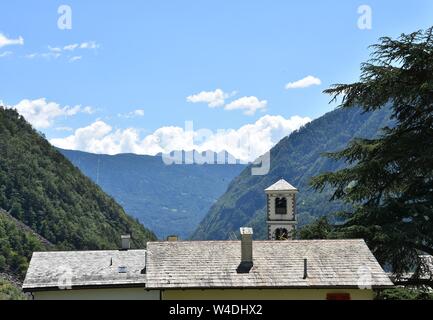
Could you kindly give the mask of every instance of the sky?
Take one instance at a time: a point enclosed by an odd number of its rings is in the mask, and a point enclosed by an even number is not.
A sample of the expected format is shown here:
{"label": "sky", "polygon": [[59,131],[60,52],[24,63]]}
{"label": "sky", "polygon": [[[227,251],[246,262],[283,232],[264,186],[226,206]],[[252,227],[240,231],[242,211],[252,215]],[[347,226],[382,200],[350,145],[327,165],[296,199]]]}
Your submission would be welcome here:
{"label": "sky", "polygon": [[360,64],[368,59],[370,51],[367,47],[383,36],[394,36],[427,28],[433,24],[433,2],[429,0],[406,1],[396,0],[332,0],[274,1],[242,0],[123,1],[45,0],[2,0],[0,4],[0,103],[9,108],[15,108],[54,145],[62,148],[109,154],[125,153],[152,154],[174,150],[226,150],[242,160],[251,161],[268,150],[287,134],[337,107],[322,91],[335,83],[349,83],[358,80]]}

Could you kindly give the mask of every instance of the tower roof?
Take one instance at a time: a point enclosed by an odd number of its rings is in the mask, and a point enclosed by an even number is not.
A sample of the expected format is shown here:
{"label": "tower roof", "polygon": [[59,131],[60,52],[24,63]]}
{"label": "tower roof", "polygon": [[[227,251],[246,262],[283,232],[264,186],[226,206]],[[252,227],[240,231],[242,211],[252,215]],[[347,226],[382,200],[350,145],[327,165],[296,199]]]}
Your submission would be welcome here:
{"label": "tower roof", "polygon": [[278,182],[266,189],[264,190],[267,191],[299,191],[284,179],[282,179],[278,181]]}

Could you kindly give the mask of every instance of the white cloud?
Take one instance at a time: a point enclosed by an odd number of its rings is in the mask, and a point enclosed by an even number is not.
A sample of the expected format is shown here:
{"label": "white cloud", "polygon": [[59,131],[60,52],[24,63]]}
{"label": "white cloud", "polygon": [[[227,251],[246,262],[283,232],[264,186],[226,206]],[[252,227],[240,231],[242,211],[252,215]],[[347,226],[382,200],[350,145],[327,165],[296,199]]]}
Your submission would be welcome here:
{"label": "white cloud", "polygon": [[123,114],[118,114],[119,117],[128,118],[143,117],[145,115],[145,111],[142,109],[138,109],[131,112]]}
{"label": "white cloud", "polygon": [[80,46],[78,45],[80,44],[69,44],[71,45],[67,45],[63,47],[63,50],[68,51],[73,51]]}
{"label": "white cloud", "polygon": [[0,33],[0,48],[5,46],[16,45],[24,45],[24,41],[23,37],[20,36],[19,38],[15,39],[11,39],[4,35],[5,34]]}
{"label": "white cloud", "polygon": [[207,103],[209,107],[214,108],[223,106],[225,103],[225,99],[229,98],[231,95],[226,93],[222,90],[221,89],[217,89],[214,91],[203,91],[197,94],[193,95],[187,97],[187,101],[191,103]]}
{"label": "white cloud", "polygon": [[90,42],[85,42],[72,44],[64,46],[63,49],[65,51],[74,51],[77,49],[89,49],[94,50],[92,49],[97,49],[101,46],[94,41],[88,41]]}
{"label": "white cloud", "polygon": [[70,58],[69,61],[70,63],[78,61],[82,59],[82,56],[74,56]]}
{"label": "white cloud", "polygon": [[58,47],[54,47],[48,46],[49,51],[57,53],[59,53],[63,50],[62,49]]}
{"label": "white cloud", "polygon": [[0,53],[0,58],[3,58],[9,56],[13,54],[11,51],[8,51]]}
{"label": "white cloud", "polygon": [[43,58],[48,60],[52,58],[56,59],[60,57],[61,55],[60,53],[53,51],[48,51],[50,52],[42,53],[34,53],[25,55],[24,57],[28,59]]}
{"label": "white cloud", "polygon": [[56,59],[60,57],[62,55],[59,53],[54,52],[50,52],[48,53],[44,53],[40,54],[41,57],[47,59],[53,58]]}
{"label": "white cloud", "polygon": [[254,96],[247,97],[243,97],[225,105],[227,99],[237,94],[237,92],[227,93],[220,89],[216,89],[215,91],[203,91],[197,94],[193,95],[187,97],[187,101],[191,103],[207,103],[210,108],[224,107],[225,110],[244,110],[245,115],[254,115],[257,110],[265,110],[267,106],[267,100],[260,100]]}
{"label": "white cloud", "polygon": [[90,42],[85,42],[66,45],[62,47],[58,46],[54,47],[48,45],[48,52],[37,53],[38,52],[25,55],[24,57],[28,59],[43,58],[47,59],[47,60],[52,58],[56,59],[61,57],[64,53],[69,63],[79,61],[84,57],[81,55],[73,55],[73,52],[78,49],[85,50],[93,50],[97,49],[101,46],[94,41],[88,41]]}
{"label": "white cloud", "polygon": [[91,42],[84,42],[80,44],[80,49],[97,49],[101,46],[100,45],[93,41],[89,41]]}
{"label": "white cloud", "polygon": [[39,55],[36,53],[31,53],[33,54],[29,54],[25,55],[25,58],[29,59],[33,59],[37,57]]}
{"label": "white cloud", "polygon": [[298,81],[288,83],[286,86],[287,91],[288,90],[291,89],[295,89],[306,88],[315,85],[321,85],[322,81],[318,78],[313,76],[308,76]]}
{"label": "white cloud", "polygon": [[90,107],[91,106],[87,106],[83,108],[82,111],[83,113],[90,114],[94,114],[95,112],[94,108]]}
{"label": "white cloud", "polygon": [[197,94],[193,95],[186,98],[187,101],[193,103],[207,103],[210,108],[224,107],[225,110],[244,110],[245,115],[254,115],[258,110],[265,111],[268,104],[267,100],[260,100],[256,97],[253,96],[249,97],[243,97],[227,104],[225,100],[237,94],[237,92],[227,93],[220,89],[216,89],[215,91],[203,91]]}
{"label": "white cloud", "polygon": [[62,117],[70,117],[75,115],[79,113],[88,113],[93,108],[89,107],[82,108],[80,105],[72,106],[67,106],[61,107],[58,103],[52,102],[47,102],[45,98],[39,98],[41,99],[32,100],[24,99],[14,106],[8,106],[8,108],[16,109],[19,114],[20,114],[37,129],[50,128],[53,124],[55,119]]}
{"label": "white cloud", "polygon": [[54,145],[60,148],[67,149],[87,151],[97,153],[115,154],[125,152],[132,152],[139,153],[137,148],[139,141],[139,136],[138,131],[134,129],[118,130],[113,132],[113,128],[104,122],[99,120],[89,126],[82,128],[76,130],[73,135],[67,137],[62,139],[52,139],[50,142]]}
{"label": "white cloud", "polygon": [[267,101],[266,100],[262,100],[260,101],[257,97],[253,96],[249,96],[251,97],[243,97],[234,101],[230,103],[225,106],[225,110],[244,110],[245,115],[254,115],[258,109],[263,111],[266,110],[267,105]]}
{"label": "white cloud", "polygon": [[144,110],[140,109],[136,109],[138,110],[133,111],[133,115],[137,116],[138,117],[143,117],[145,114]]}
{"label": "white cloud", "polygon": [[54,129],[57,131],[65,131],[70,132],[74,130],[73,128],[69,127],[58,127]]}
{"label": "white cloud", "polygon": [[65,138],[51,140],[52,144],[60,148],[85,151],[95,153],[111,154],[128,153],[155,155],[159,153],[167,153],[177,150],[196,150],[201,152],[211,150],[216,152],[227,151],[235,157],[244,161],[252,161],[267,152],[284,137],[312,120],[296,116],[286,119],[281,116],[274,116],[266,115],[253,124],[246,125],[238,129],[220,130],[216,132],[205,130],[188,130],[178,127],[162,127],[141,139],[139,129],[130,128],[122,130],[115,130],[109,125],[102,121],[97,121],[87,127],[78,129],[71,135]]}

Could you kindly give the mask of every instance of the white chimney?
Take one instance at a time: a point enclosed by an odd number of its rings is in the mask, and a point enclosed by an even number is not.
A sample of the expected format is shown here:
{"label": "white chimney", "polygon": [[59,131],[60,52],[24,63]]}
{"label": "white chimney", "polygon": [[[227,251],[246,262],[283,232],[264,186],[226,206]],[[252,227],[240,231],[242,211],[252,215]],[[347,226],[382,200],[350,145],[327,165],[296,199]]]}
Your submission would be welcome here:
{"label": "white chimney", "polygon": [[131,236],[129,235],[121,235],[121,242],[122,250],[129,250],[130,248],[130,242]]}
{"label": "white chimney", "polygon": [[241,239],[241,262],[237,270],[238,273],[249,273],[253,266],[253,229],[251,228],[242,228],[240,229]]}

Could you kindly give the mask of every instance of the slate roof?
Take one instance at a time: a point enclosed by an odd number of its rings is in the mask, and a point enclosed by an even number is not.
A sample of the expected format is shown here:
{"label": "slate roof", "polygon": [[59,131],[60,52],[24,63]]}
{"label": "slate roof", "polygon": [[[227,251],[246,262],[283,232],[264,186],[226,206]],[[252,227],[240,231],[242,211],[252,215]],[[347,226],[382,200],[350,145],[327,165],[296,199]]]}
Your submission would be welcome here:
{"label": "slate roof", "polygon": [[[145,250],[111,251],[56,252],[34,253],[23,286],[24,291],[55,290],[67,287],[77,288],[106,287],[144,287],[148,289],[191,288],[344,288],[356,288],[360,285],[377,288],[394,286],[372,254],[363,240],[314,240],[298,241],[253,241],[253,255],[254,265],[249,274],[238,274],[236,270],[241,262],[241,241],[148,242],[147,255]],[[304,259],[307,259],[308,278],[304,279]],[[146,274],[141,273],[146,266]],[[126,270],[118,269],[126,266]]]}
{"label": "slate roof", "polygon": [[297,189],[285,180],[283,179],[280,180],[271,186],[264,190],[267,192],[274,191],[298,191]]}
{"label": "slate roof", "polygon": [[[57,289],[72,286],[72,288],[89,287],[144,286],[146,282],[146,275],[141,273],[145,265],[146,250],[129,250],[127,251],[81,251],[63,252],[35,252],[31,260],[23,286],[24,291],[32,291],[44,289]],[[119,273],[119,271],[126,271],[126,273]],[[127,267],[121,270],[120,267]]]}
{"label": "slate roof", "polygon": [[[310,240],[306,241],[254,241],[253,246],[254,265],[249,274],[238,274],[236,270],[241,260],[241,241],[177,242],[148,242],[147,289],[190,288],[324,288],[357,288],[361,285],[376,288],[391,287],[393,284],[381,267],[363,240]],[[304,279],[304,258],[308,260],[308,278]]]}

